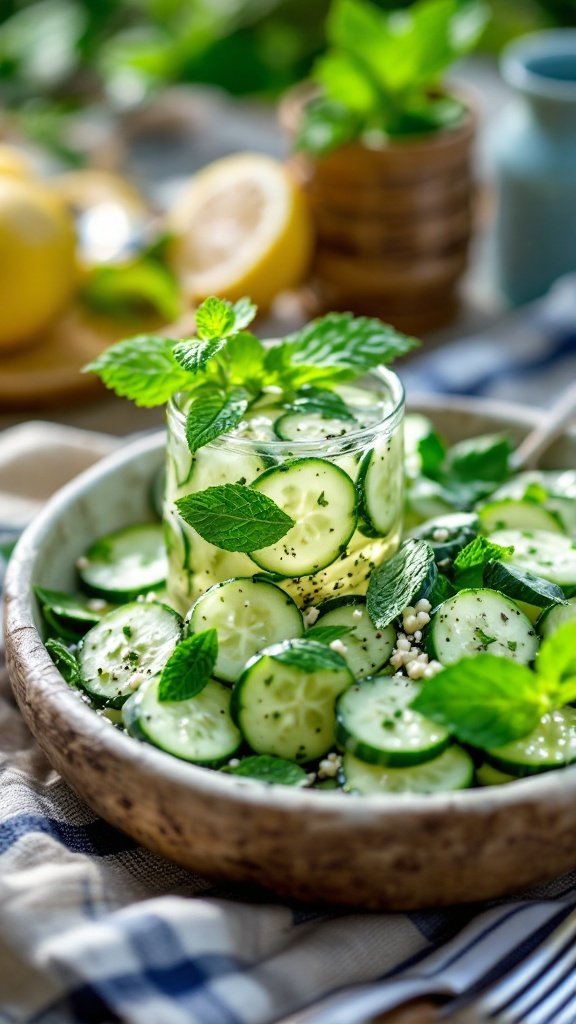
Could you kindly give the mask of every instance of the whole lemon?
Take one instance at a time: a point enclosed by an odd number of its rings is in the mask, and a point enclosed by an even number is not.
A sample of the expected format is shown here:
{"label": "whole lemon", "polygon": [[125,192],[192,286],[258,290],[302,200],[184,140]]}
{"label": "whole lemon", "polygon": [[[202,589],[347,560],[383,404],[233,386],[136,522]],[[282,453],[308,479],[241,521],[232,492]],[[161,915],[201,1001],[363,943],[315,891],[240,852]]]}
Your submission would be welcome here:
{"label": "whole lemon", "polygon": [[21,180],[30,178],[34,176],[34,172],[29,160],[21,149],[16,146],[0,142],[0,176],[5,176]]}
{"label": "whole lemon", "polygon": [[0,350],[15,347],[38,334],[60,313],[70,300],[76,283],[75,248],[75,233],[71,217],[62,201],[42,184],[0,177]]}

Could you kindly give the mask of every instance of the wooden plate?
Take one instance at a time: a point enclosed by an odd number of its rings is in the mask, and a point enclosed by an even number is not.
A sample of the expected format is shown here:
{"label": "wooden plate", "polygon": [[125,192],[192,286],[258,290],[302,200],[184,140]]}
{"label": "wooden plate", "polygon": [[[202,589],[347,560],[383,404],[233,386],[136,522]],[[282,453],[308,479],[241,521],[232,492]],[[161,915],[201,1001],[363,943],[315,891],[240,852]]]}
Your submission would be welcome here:
{"label": "wooden plate", "polygon": [[72,307],[36,342],[20,349],[0,353],[0,409],[7,411],[62,405],[77,404],[106,392],[94,374],[81,374],[81,368],[109,345],[123,337],[147,331],[155,331],[163,333],[182,332],[190,326],[191,316],[168,328],[155,319],[150,318],[137,323],[114,320],[89,315],[78,307]]}

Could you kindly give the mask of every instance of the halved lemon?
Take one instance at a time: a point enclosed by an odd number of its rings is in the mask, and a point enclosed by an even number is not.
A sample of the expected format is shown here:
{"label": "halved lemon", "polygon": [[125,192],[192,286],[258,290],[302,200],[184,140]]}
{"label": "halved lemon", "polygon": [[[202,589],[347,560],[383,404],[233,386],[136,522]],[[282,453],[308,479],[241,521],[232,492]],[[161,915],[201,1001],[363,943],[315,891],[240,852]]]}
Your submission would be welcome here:
{"label": "halved lemon", "polygon": [[193,177],[182,196],[169,213],[168,226],[173,236],[171,260],[185,293],[192,299],[201,299],[214,294],[233,300],[248,294],[261,309],[266,309],[278,293],[297,285],[305,274],[311,254],[312,234],[310,217],[305,198],[282,164],[267,156],[247,153],[224,158],[208,166]]}

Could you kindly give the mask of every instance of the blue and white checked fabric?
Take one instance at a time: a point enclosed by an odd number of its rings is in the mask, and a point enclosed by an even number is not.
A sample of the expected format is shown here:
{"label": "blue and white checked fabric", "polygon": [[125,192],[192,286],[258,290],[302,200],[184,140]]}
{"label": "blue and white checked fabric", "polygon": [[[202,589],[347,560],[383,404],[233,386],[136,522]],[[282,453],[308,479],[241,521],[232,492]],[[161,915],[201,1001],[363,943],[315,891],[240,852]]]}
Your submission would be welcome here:
{"label": "blue and white checked fabric", "polygon": [[[142,848],[92,814],[48,765],[28,734],[11,699],[7,677],[0,666],[0,1024],[357,1024],[412,997],[427,993],[458,994],[502,974],[532,948],[576,905],[576,872],[515,899],[482,908],[470,906],[408,914],[369,914],[280,906],[272,896],[244,887],[226,887],[195,877]],[[415,358],[402,372],[409,390],[498,395],[545,404],[576,372],[576,280],[567,280],[545,301],[515,314],[497,329]],[[10,481],[3,475],[0,450],[0,493],[8,494]],[[353,1006],[339,989],[355,984]]]}

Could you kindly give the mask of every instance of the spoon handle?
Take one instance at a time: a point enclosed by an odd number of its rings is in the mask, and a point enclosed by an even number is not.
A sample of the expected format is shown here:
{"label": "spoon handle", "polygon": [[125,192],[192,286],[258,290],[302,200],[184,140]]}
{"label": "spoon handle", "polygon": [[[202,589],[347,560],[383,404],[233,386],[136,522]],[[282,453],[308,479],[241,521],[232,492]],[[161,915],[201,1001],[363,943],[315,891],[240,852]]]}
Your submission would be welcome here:
{"label": "spoon handle", "polygon": [[519,470],[535,468],[544,452],[558,436],[566,425],[576,414],[576,382],[573,382],[561,395],[539,424],[529,433],[516,450],[512,458],[512,463],[515,470]]}

